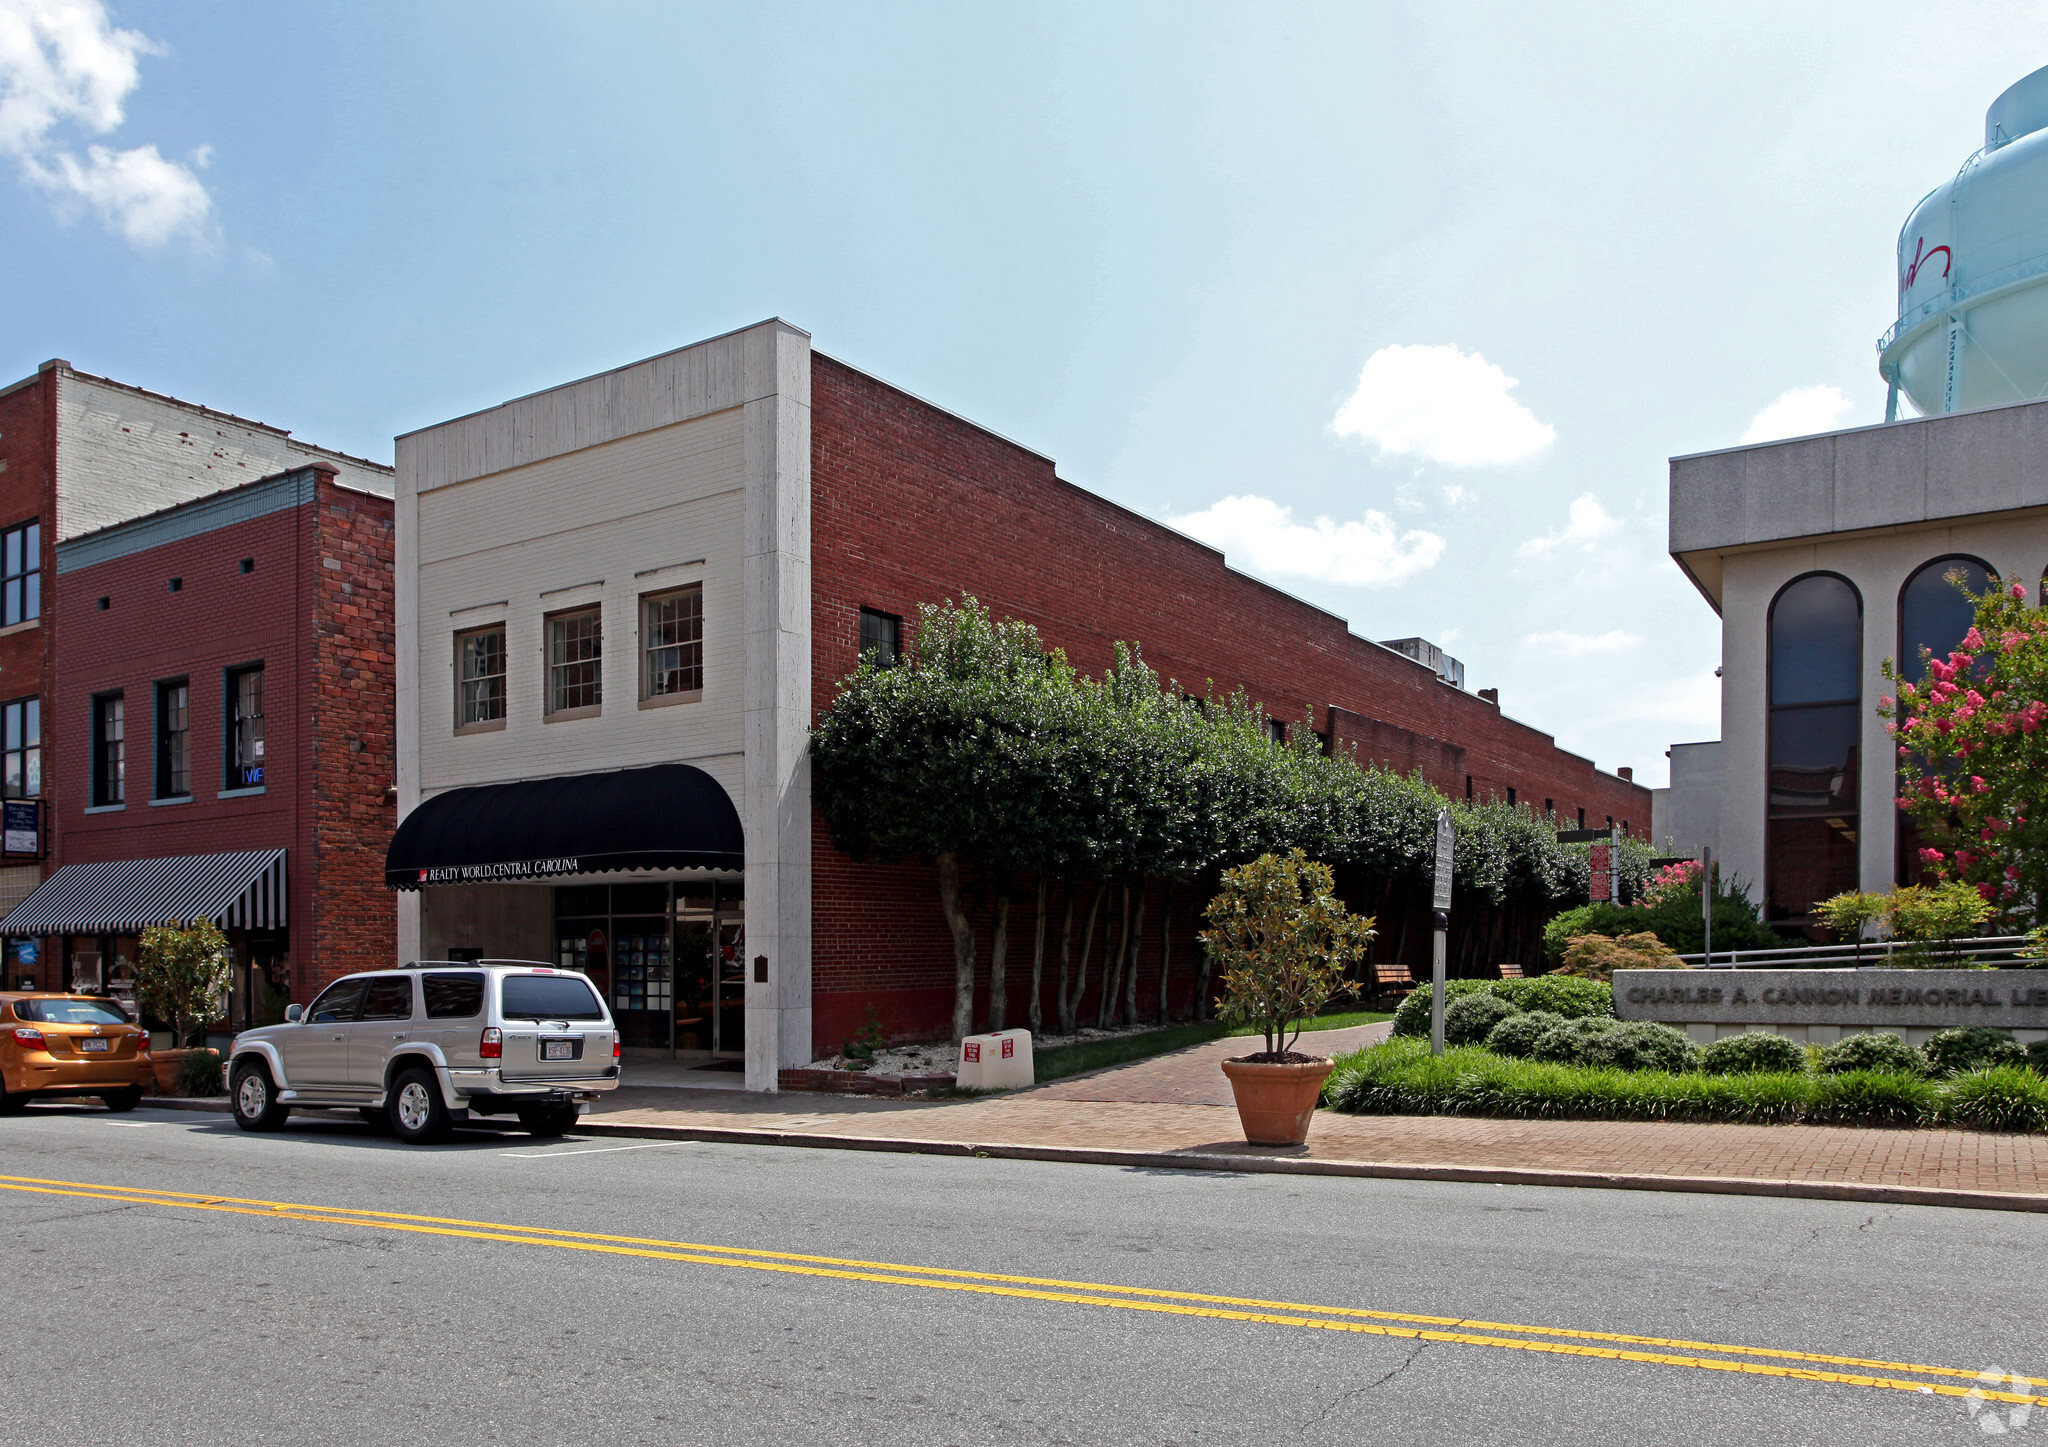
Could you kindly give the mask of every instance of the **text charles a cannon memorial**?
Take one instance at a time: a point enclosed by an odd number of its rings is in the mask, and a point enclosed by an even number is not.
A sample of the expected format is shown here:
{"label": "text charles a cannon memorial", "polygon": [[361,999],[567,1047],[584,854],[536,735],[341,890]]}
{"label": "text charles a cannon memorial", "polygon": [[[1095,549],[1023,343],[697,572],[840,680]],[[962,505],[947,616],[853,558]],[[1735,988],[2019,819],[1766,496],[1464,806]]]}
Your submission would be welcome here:
{"label": "text charles a cannon memorial", "polygon": [[2048,970],[1869,970],[1720,971],[1707,979],[1700,970],[1617,971],[1613,977],[1617,1015],[1624,1019],[1645,1019],[1674,1024],[1819,1024],[1938,1028],[1963,1024],[2048,1030]]}

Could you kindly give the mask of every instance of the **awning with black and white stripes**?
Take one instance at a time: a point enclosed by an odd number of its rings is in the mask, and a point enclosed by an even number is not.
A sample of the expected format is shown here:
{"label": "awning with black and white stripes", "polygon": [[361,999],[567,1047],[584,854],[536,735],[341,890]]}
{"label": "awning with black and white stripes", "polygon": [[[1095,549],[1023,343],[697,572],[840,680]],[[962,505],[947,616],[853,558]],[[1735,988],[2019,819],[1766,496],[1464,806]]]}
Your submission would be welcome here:
{"label": "awning with black and white stripes", "polygon": [[288,920],[285,848],[245,852],[166,857],[63,865],[0,921],[0,936],[33,937],[68,934],[131,934],[152,926],[210,920],[225,928],[282,929]]}

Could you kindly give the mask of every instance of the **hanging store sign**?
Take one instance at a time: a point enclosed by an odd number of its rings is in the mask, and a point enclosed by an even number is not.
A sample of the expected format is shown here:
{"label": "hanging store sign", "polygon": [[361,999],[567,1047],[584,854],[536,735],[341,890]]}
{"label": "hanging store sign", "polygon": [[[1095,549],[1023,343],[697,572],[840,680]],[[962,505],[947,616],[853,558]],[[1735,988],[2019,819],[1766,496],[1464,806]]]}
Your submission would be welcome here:
{"label": "hanging store sign", "polygon": [[8,800],[0,804],[0,853],[8,857],[41,857],[40,800]]}

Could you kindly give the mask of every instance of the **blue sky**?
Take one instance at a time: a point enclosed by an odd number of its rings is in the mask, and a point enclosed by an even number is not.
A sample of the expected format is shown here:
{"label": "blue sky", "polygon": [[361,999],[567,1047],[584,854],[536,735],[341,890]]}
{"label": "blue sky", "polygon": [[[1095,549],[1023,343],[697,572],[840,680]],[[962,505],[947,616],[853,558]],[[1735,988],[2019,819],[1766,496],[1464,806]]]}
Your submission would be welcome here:
{"label": "blue sky", "polygon": [[45,357],[271,422],[312,441],[388,461],[394,434],[776,314],[810,330],[820,348],[1056,457],[1068,479],[1221,542],[1234,563],[1347,618],[1366,637],[1428,636],[1467,661],[1469,681],[1571,748],[1661,784],[1667,744],[1717,735],[1718,622],[1664,554],[1666,458],[1762,436],[1880,419],[1872,342],[1892,319],[1894,234],[1912,204],[1981,143],[1981,113],[2001,88],[2048,60],[2048,7],[1858,5],[1116,5],[266,4],[0,0],[0,257],[14,283],[0,318],[0,377],[26,376]]}

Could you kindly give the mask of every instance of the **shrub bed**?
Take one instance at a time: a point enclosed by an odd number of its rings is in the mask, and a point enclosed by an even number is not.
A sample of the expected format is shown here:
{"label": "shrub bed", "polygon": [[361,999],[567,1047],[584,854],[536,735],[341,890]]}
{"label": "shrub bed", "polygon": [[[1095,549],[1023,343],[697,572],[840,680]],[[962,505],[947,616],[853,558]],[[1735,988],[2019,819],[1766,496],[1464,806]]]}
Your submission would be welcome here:
{"label": "shrub bed", "polygon": [[[1431,1057],[1427,1041],[1401,1038],[1340,1058],[1325,1088],[1324,1104],[1349,1113],[1436,1114],[1534,1119],[1666,1120],[1929,1127],[1945,1125],[1996,1131],[2048,1131],[2048,1081],[2029,1069],[2004,1064],[1935,1080],[1911,1071],[1854,1070],[1833,1074],[1763,1071],[1724,1075],[1577,1065],[1511,1057],[1479,1047],[1459,1047]],[[1585,1031],[1591,1038],[1617,1032]]]}
{"label": "shrub bed", "polygon": [[[1490,993],[1521,1011],[1547,1011],[1566,1018],[1614,1015],[1612,988],[1608,984],[1569,976],[1549,975],[1532,978],[1496,980],[1462,979],[1446,981],[1446,1017],[1463,996]],[[1394,1017],[1393,1035],[1428,1037],[1433,986],[1425,983],[1417,987],[1399,1006]]]}

